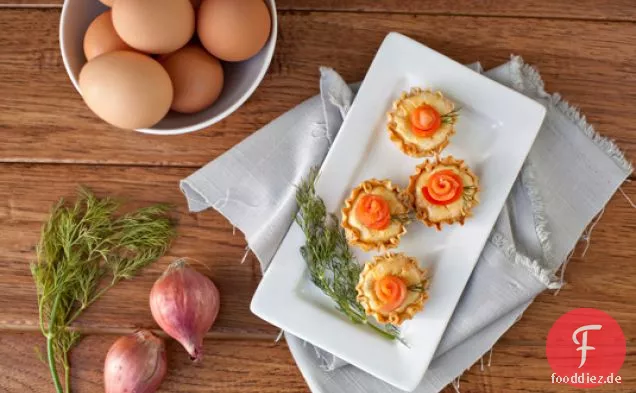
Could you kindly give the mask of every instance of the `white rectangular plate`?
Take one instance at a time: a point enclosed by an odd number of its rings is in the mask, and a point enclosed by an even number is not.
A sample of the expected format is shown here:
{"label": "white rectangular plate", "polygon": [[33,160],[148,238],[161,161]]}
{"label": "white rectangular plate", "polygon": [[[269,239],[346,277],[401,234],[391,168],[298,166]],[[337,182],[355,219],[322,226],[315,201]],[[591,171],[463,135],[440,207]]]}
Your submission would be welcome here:
{"label": "white rectangular plate", "polygon": [[[430,88],[441,91],[461,108],[456,134],[442,154],[462,158],[481,179],[481,202],[465,225],[446,226],[440,233],[417,222],[411,224],[397,251],[416,257],[431,273],[430,297],[423,311],[402,325],[402,334],[409,346],[383,338],[363,326],[352,324],[334,308],[334,303],[310,283],[306,266],[298,250],[306,241],[299,227],[294,223],[281,245],[253,298],[250,309],[261,318],[337,356],[367,372],[403,390],[412,391],[424,375],[457,303],[542,123],[546,110],[537,103],[400,34],[390,33],[380,48],[334,143],[323,165],[316,189],[329,211],[339,213],[344,200],[357,184],[368,178],[389,179],[404,188],[416,165],[424,160],[407,157],[390,141],[386,129],[386,113],[402,92],[414,87]],[[359,261],[368,261],[373,254],[362,252],[356,248],[355,253]]]}

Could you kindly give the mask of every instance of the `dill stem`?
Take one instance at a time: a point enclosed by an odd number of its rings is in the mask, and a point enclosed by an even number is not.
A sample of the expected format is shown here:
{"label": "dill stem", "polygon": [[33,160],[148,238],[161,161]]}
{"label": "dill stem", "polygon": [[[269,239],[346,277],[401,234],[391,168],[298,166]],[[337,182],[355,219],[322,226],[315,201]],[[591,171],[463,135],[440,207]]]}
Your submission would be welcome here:
{"label": "dill stem", "polygon": [[374,330],[379,333],[386,338],[393,340],[397,338],[394,334],[392,334],[377,326],[371,323],[369,323],[365,316],[361,315],[352,309],[350,305],[346,305],[346,310],[343,310],[349,317],[352,321],[366,325]]}
{"label": "dill stem", "polygon": [[40,329],[42,333],[46,338],[47,334],[44,321],[44,314],[43,310],[44,304],[43,296],[42,298],[39,302],[38,309],[39,307],[39,319]]}
{"label": "dill stem", "polygon": [[113,281],[94,295],[88,302],[88,303],[77,309],[73,316],[67,321],[67,325],[70,326],[81,314],[84,310],[91,306],[94,302],[114,286],[118,281],[114,278]]}
{"label": "dill stem", "polygon": [[65,386],[65,393],[70,393],[70,367],[68,357],[68,352],[64,352],[64,362],[63,366],[64,366]]}
{"label": "dill stem", "polygon": [[363,323],[375,330],[386,338],[391,340],[395,340],[397,338],[395,335],[391,334],[380,328],[372,324],[365,320],[364,319]]}
{"label": "dill stem", "polygon": [[56,314],[57,314],[59,306],[59,302],[61,297],[61,292],[58,292],[54,300],[51,311],[50,318],[47,335],[47,354],[49,366],[50,371],[55,388],[57,393],[64,393],[59,377],[56,367],[56,362],[54,350],[54,330]]}

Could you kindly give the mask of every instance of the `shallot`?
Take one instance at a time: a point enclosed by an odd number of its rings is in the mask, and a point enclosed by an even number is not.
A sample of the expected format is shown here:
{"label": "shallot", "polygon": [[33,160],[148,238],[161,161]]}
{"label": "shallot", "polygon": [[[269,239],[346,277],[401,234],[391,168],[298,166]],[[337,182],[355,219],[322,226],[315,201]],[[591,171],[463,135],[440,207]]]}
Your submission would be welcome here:
{"label": "shallot", "polygon": [[212,326],[218,314],[220,306],[220,297],[218,289],[210,279],[189,266],[184,259],[179,259],[171,264],[159,279],[154,284],[150,294],[150,306],[153,317],[159,326],[170,336],[179,342],[195,362],[201,360],[204,336]]}
{"label": "shallot", "polygon": [[104,373],[105,393],[155,393],[165,376],[167,369],[167,363],[164,342],[147,330],[139,330],[132,335],[121,337],[112,345],[107,354],[105,362]]}

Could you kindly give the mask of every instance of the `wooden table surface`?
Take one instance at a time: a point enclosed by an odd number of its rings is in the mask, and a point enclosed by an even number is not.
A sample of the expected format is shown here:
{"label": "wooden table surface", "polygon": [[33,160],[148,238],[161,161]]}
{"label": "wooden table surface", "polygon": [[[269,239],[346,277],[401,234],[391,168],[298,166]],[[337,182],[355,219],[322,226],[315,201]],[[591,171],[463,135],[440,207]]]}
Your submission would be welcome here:
{"label": "wooden table surface", "polygon": [[[632,0],[520,0],[516,1],[430,0],[279,0],[279,43],[269,72],[252,98],[231,117],[201,132],[182,136],[160,137],[119,130],[102,123],[86,108],[64,71],[58,44],[58,25],[62,0],[0,0],[0,294],[0,392],[53,392],[47,367],[38,361],[33,348],[43,348],[44,339],[38,332],[35,290],[29,270],[40,228],[54,200],[72,196],[79,183],[90,186],[97,194],[122,196],[136,205],[167,201],[178,206],[180,236],[168,254],[133,281],[122,283],[98,302],[76,324],[86,336],[72,354],[74,392],[102,391],[102,366],[105,353],[117,336],[141,327],[156,329],[146,302],[151,285],[174,256],[188,256],[204,261],[223,295],[220,317],[205,341],[206,360],[193,366],[175,342],[169,342],[170,370],[160,392],[309,392],[284,343],[274,343],[278,330],[249,313],[249,302],[261,276],[255,257],[240,265],[246,242],[220,214],[210,211],[195,215],[188,213],[177,182],[317,91],[318,66],[330,65],[350,81],[361,80],[385,33],[398,30],[461,62],[482,61],[486,68],[506,61],[513,52],[539,68],[549,89],[578,105],[601,134],[614,138],[630,159],[636,158],[636,124],[633,117],[636,100],[636,2]],[[577,390],[552,384],[544,347],[548,329],[561,314],[576,307],[596,307],[609,313],[620,322],[628,341],[628,355],[621,372],[625,384],[600,387],[598,391],[636,391],[636,303],[634,299],[636,276],[636,212],[619,193],[610,202],[592,236],[590,249],[584,259],[579,245],[566,273],[568,283],[558,296],[546,292],[537,298],[523,317],[494,347],[491,366],[482,370],[477,363],[461,377],[461,392],[556,392]],[[636,200],[636,183],[625,183],[622,190]]]}

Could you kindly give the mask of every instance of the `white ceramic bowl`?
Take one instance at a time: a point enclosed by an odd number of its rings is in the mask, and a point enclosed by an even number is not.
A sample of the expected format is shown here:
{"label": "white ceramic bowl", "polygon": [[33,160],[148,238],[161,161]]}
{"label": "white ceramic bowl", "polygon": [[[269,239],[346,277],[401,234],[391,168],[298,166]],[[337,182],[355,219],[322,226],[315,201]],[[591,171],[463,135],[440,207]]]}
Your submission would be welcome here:
{"label": "white ceramic bowl", "polygon": [[[246,61],[235,63],[223,62],[225,76],[223,92],[217,101],[210,107],[200,112],[193,114],[180,114],[171,111],[164,119],[151,128],[136,130],[144,133],[164,135],[173,135],[191,132],[202,129],[218,122],[238,109],[251,95],[264,77],[273,56],[277,35],[277,21],[275,0],[266,0],[272,16],[272,28],[270,37],[264,48],[257,55]],[[83,50],[83,38],[88,27],[95,17],[109,9],[97,0],[65,0],[61,16],[60,27],[60,44],[63,61],[68,74],[73,84],[80,94],[78,79],[79,74],[86,60]]]}

